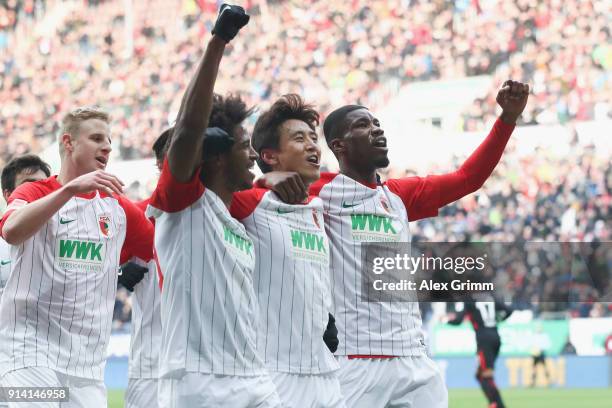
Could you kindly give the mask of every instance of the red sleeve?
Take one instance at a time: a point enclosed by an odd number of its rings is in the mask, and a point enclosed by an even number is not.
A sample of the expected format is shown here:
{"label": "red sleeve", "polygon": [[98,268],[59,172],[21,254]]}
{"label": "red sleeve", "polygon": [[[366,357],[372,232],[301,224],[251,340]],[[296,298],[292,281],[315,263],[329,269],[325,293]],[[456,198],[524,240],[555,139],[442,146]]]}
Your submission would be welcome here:
{"label": "red sleeve", "polygon": [[425,178],[419,177],[410,177],[399,179],[390,179],[385,183],[390,190],[401,198],[407,210],[409,220],[413,221],[418,219],[436,216],[438,214],[439,190],[438,185],[433,179],[437,176],[429,176]]}
{"label": "red sleeve", "polygon": [[229,210],[232,217],[241,220],[249,216],[261,201],[263,197],[268,190],[263,188],[251,188],[251,189],[240,191],[233,194],[231,205]]}
{"label": "red sleeve", "polygon": [[150,201],[150,197],[146,199],[141,201],[135,202],[135,205],[144,213]]}
{"label": "red sleeve", "polygon": [[457,171],[445,175],[429,176],[425,178],[415,177],[388,180],[386,184],[390,190],[400,196],[408,212],[409,220],[413,221],[418,219],[437,215],[438,209],[467,195],[479,189],[490,176],[500,159],[515,126],[506,124],[498,119],[487,137]]}
{"label": "red sleeve", "polygon": [[309,196],[319,196],[320,191],[323,187],[334,179],[339,173],[324,172],[320,174],[320,178],[309,186]]}
{"label": "red sleeve", "polygon": [[7,207],[0,221],[0,234],[4,238],[2,231],[4,224],[13,212],[18,209],[51,193],[54,190],[44,181],[25,183],[16,188],[10,196],[7,202]]}
{"label": "red sleeve", "polygon": [[174,178],[170,171],[167,158],[165,159],[163,165],[162,171],[156,188],[150,200],[150,204],[154,207],[166,212],[178,212],[188,207],[201,197],[205,189],[199,178],[200,169],[197,170],[190,181],[185,183],[181,183]]}
{"label": "red sleeve", "polygon": [[153,258],[154,232],[153,224],[147,219],[142,211],[133,203],[123,196],[118,196],[119,202],[125,212],[127,220],[127,227],[125,240],[121,250],[120,263],[123,264],[133,257],[137,257],[143,261],[148,262]]}

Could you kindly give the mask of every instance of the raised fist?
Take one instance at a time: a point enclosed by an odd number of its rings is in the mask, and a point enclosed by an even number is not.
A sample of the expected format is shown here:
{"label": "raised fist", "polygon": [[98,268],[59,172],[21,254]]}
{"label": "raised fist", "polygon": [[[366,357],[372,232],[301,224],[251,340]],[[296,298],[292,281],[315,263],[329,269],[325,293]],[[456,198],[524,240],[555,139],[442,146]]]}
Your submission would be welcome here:
{"label": "raised fist", "polygon": [[497,95],[496,100],[503,111],[501,117],[503,121],[509,124],[514,124],[523,111],[527,103],[529,92],[529,85],[516,81],[509,80],[504,82],[504,83]]}
{"label": "raised fist", "polygon": [[212,34],[218,36],[228,43],[236,36],[239,30],[249,22],[250,16],[246,14],[245,10],[239,6],[226,4],[224,3],[221,7],[213,29]]}

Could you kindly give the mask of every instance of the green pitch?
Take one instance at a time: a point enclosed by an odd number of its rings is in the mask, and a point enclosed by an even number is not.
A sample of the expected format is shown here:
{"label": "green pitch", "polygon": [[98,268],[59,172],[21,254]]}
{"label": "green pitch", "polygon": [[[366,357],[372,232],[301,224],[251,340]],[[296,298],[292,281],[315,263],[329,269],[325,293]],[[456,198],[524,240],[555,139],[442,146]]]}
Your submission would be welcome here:
{"label": "green pitch", "polygon": [[107,395],[108,403],[108,407],[111,408],[123,408],[124,406],[124,390],[108,390]]}
{"label": "green pitch", "polygon": [[[522,389],[502,390],[502,395],[508,408],[610,408],[612,399],[612,389]],[[478,390],[468,389],[450,390],[450,408],[486,408],[487,404],[483,394]],[[123,390],[108,390],[108,397],[109,408],[123,408]]]}
{"label": "green pitch", "polygon": [[[502,397],[506,406],[512,408],[610,408],[612,399],[612,389],[517,389],[501,390]],[[487,408],[487,402],[483,394],[480,390],[470,389],[456,389],[450,391],[450,408]]]}

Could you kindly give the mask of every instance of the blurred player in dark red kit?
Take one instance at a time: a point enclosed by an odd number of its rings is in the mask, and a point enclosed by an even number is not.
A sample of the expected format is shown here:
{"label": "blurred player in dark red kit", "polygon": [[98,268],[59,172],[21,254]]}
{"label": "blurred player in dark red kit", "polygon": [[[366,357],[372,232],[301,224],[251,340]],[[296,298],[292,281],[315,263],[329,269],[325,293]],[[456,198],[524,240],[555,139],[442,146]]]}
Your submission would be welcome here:
{"label": "blurred player in dark red kit", "polygon": [[489,408],[505,408],[498,389],[494,381],[494,366],[500,350],[501,342],[497,327],[498,322],[507,319],[513,310],[502,302],[495,300],[491,296],[483,297],[469,296],[465,302],[459,302],[455,304],[456,313],[449,316],[448,324],[459,325],[467,317],[470,321],[476,334],[477,353],[479,364],[477,369],[476,378],[489,402]]}

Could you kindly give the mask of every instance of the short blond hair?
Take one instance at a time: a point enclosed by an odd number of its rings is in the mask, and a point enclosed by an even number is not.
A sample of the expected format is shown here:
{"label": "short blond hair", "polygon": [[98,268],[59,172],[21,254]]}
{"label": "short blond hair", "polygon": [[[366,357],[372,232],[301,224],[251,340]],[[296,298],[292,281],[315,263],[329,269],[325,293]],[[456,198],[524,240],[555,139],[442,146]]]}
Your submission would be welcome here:
{"label": "short blond hair", "polygon": [[58,141],[60,154],[63,155],[64,148],[61,139],[64,134],[69,134],[74,137],[77,135],[81,123],[87,120],[94,119],[98,119],[110,124],[111,117],[109,113],[97,106],[83,106],[72,110],[64,116],[61,122],[61,127]]}
{"label": "short blond hair", "polygon": [[62,120],[61,134],[70,134],[72,135],[78,131],[80,123],[86,120],[93,119],[99,119],[107,123],[110,123],[110,114],[97,106],[84,106],[75,109],[66,114]]}

